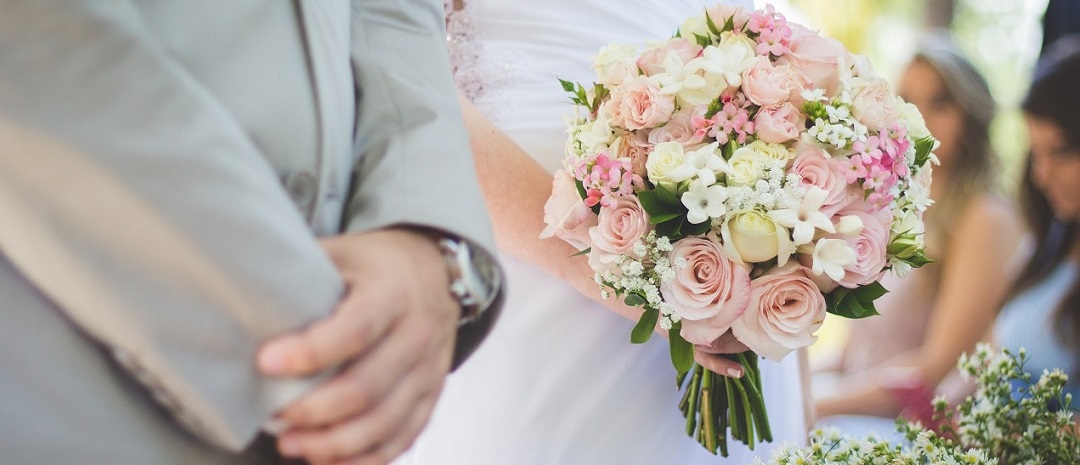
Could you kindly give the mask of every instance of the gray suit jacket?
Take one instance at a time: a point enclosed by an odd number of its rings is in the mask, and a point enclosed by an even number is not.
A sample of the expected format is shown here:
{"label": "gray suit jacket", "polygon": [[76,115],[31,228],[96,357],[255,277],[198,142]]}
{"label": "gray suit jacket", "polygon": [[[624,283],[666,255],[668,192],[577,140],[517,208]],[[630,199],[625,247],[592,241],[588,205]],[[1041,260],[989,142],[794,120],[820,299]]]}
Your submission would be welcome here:
{"label": "gray suit jacket", "polygon": [[441,6],[435,1],[367,0],[0,0],[0,461],[7,463],[166,464],[267,463],[249,444],[270,415],[319,381],[268,379],[257,374],[252,360],[258,344],[270,336],[304,325],[331,312],[343,290],[335,269],[317,245],[316,236],[407,223],[443,229],[489,247],[493,246],[449,75]]}

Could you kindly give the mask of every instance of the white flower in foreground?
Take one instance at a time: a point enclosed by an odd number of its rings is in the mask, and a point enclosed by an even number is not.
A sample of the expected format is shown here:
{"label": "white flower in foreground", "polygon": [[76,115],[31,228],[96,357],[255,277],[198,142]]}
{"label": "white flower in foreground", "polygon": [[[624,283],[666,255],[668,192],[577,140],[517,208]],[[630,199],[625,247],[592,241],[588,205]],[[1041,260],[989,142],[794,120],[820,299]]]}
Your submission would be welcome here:
{"label": "white flower in foreground", "polygon": [[856,259],[856,252],[843,239],[833,239],[823,238],[816,243],[812,256],[812,265],[811,270],[816,275],[824,274],[834,281],[838,281],[843,278],[845,272],[845,268],[854,264]]}
{"label": "white flower in foreground", "polygon": [[718,185],[707,185],[704,181],[699,180],[691,183],[688,191],[682,195],[681,200],[684,206],[688,209],[687,220],[693,224],[699,224],[713,218],[719,218],[724,216],[726,212],[724,202],[728,195],[725,187]]}
{"label": "white flower in foreground", "polygon": [[820,229],[829,233],[835,232],[834,226],[828,217],[820,211],[822,204],[828,195],[827,191],[817,187],[810,187],[801,201],[793,198],[789,204],[789,208],[770,211],[769,216],[782,226],[792,230],[793,244],[798,245],[812,242],[815,229]]}
{"label": "white flower in foreground", "polygon": [[684,164],[684,168],[692,170],[695,176],[707,186],[711,186],[717,182],[716,174],[727,170],[728,164],[720,154],[718,149],[719,143],[715,142],[685,153]]}

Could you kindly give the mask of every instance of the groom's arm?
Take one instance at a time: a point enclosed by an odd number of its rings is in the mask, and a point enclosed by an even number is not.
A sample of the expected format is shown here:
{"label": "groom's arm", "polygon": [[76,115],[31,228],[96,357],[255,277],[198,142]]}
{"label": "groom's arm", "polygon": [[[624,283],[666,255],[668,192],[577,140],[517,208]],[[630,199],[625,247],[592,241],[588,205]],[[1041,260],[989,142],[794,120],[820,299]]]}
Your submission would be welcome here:
{"label": "groom's arm", "polygon": [[310,386],[310,381],[264,378],[253,368],[256,345],[270,336],[308,323],[329,313],[342,293],[341,278],[311,234],[267,162],[234,119],[210,93],[176,65],[145,30],[133,5],[124,1],[0,0],[0,199],[0,251],[83,330],[112,350],[120,362],[184,412],[174,412],[191,432],[223,447],[240,450],[270,415]]}

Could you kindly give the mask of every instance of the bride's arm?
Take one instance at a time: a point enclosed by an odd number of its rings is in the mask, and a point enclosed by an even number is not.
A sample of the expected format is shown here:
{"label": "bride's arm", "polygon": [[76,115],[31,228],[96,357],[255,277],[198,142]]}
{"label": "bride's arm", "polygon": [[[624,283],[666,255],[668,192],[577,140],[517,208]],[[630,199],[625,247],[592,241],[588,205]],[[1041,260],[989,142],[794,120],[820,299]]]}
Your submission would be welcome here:
{"label": "bride's arm", "polygon": [[542,212],[547,199],[551,195],[552,176],[519,146],[500,130],[466,99],[458,95],[469,134],[480,184],[491,216],[497,244],[502,251],[539,268],[571,285],[580,292],[630,320],[637,321],[643,309],[628,306],[615,299],[602,299],[586,256],[574,256],[578,251],[564,241],[556,239],[538,239],[545,226]]}
{"label": "bride's arm", "polygon": [[[603,299],[586,256],[574,256],[578,251],[567,243],[557,239],[540,239],[539,235],[544,228],[543,217],[544,206],[551,192],[552,176],[519,146],[489,120],[465,98],[459,94],[459,99],[472,146],[477,173],[492,221],[496,241],[500,250],[537,267],[571,285],[578,291],[618,314],[635,322],[641,317],[642,308],[628,306],[618,299]],[[738,363],[722,357],[706,353],[737,353],[747,349],[728,332],[708,348],[699,347],[695,352],[695,361],[717,373],[741,376]]]}

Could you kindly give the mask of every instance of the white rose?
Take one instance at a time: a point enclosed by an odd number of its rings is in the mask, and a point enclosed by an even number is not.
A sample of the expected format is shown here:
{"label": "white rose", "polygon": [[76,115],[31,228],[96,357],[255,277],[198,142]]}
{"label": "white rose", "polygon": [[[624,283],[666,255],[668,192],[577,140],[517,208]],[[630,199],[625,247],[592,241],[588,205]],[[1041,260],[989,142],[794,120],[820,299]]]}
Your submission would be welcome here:
{"label": "white rose", "polygon": [[625,77],[632,76],[631,71],[634,65],[634,60],[637,54],[637,47],[627,44],[612,43],[600,49],[593,61],[593,66],[600,83],[606,85],[612,85],[621,82]]}
{"label": "white rose", "polygon": [[675,185],[679,182],[684,180],[680,168],[685,166],[685,153],[682,145],[677,142],[662,142],[654,146],[652,151],[647,155],[646,168],[648,179],[654,184],[675,191]]}
{"label": "white rose", "polygon": [[791,250],[791,243],[788,231],[777,223],[765,213],[753,210],[744,210],[736,212],[729,213],[721,227],[721,233],[724,243],[724,253],[737,262],[761,263],[777,257],[779,253],[789,254]]}
{"label": "white rose", "polygon": [[701,56],[688,62],[684,68],[681,85],[676,95],[682,107],[706,105],[714,101],[727,89],[740,86],[742,82],[742,73],[749,67],[756,55],[751,42],[733,37],[729,42],[715,46],[711,45],[704,48]]}
{"label": "white rose", "polygon": [[755,141],[736,150],[729,161],[728,180],[729,185],[751,186],[760,179],[765,167],[773,165],[777,161],[783,162],[786,169],[787,162],[795,157],[795,152],[781,144],[773,144],[760,141]]}

